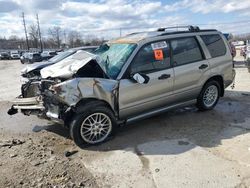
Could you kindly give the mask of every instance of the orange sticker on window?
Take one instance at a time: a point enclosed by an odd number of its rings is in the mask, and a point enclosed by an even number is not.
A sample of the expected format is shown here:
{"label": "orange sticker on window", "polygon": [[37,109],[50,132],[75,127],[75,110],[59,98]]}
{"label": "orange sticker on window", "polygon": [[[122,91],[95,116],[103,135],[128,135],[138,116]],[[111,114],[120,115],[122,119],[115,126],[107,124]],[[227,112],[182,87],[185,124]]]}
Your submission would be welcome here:
{"label": "orange sticker on window", "polygon": [[154,53],[155,59],[160,61],[164,60],[164,57],[162,49],[156,49],[158,50],[154,50]]}

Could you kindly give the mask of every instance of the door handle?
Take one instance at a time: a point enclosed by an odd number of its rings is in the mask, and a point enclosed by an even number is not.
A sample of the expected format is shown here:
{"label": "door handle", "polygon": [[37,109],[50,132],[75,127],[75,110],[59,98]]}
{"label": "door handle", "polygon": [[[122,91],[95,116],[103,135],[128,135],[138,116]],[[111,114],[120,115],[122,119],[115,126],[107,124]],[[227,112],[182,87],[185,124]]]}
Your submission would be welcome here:
{"label": "door handle", "polygon": [[199,69],[205,69],[209,66],[206,64],[201,64],[203,65],[199,66]]}
{"label": "door handle", "polygon": [[171,75],[169,74],[163,74],[157,78],[160,80],[167,79],[171,77]]}

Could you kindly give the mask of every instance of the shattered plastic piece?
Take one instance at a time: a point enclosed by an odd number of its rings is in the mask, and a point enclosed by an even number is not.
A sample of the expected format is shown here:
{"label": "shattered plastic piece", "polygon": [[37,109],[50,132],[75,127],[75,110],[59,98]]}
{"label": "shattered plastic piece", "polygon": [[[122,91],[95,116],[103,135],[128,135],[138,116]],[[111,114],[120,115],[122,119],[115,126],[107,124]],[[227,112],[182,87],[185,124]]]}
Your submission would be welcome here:
{"label": "shattered plastic piece", "polygon": [[0,143],[0,147],[9,147],[10,148],[17,145],[20,145],[26,142],[18,139],[12,139],[14,140],[9,140],[2,143]]}
{"label": "shattered plastic piece", "polygon": [[76,150],[74,151],[67,151],[64,153],[65,157],[69,157],[73,155],[79,151]]}

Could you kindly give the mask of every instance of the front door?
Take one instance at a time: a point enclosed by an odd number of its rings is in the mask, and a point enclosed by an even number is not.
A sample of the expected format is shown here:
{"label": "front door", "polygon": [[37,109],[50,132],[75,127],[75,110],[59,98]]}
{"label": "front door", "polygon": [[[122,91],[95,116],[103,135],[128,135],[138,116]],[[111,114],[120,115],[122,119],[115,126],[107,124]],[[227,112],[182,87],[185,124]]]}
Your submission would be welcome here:
{"label": "front door", "polygon": [[149,82],[144,84],[137,83],[129,77],[125,78],[120,81],[119,94],[119,100],[120,118],[127,118],[132,117],[151,110],[167,105],[169,101],[168,97],[173,93],[173,88],[174,74],[173,69],[170,63],[170,51],[169,44],[165,41],[161,41],[154,43],[149,43],[143,46],[139,51],[130,65],[128,69],[128,75],[132,75],[138,73],[142,74],[146,74],[149,78]]}

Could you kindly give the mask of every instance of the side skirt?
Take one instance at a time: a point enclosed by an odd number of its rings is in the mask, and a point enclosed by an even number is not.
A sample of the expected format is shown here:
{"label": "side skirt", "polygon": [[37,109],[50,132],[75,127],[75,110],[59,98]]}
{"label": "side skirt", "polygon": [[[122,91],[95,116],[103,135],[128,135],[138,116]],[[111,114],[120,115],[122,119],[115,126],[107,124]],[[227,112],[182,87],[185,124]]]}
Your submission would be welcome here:
{"label": "side skirt", "polygon": [[163,113],[170,110],[178,108],[187,106],[191,105],[196,104],[196,99],[192,100],[186,102],[180,103],[173,105],[165,107],[158,109],[153,110],[137,116],[131,117],[133,118],[128,118],[126,122],[126,124],[130,124],[137,121],[151,117],[157,114]]}

